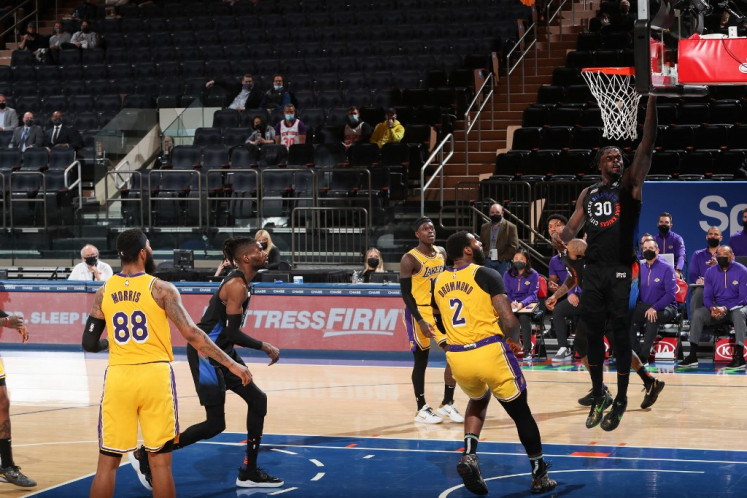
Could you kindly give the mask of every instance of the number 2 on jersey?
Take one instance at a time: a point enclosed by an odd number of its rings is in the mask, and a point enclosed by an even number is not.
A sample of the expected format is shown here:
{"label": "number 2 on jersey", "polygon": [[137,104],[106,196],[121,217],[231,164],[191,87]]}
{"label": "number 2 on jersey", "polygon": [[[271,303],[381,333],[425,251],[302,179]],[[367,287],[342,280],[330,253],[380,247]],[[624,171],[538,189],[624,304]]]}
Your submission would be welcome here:
{"label": "number 2 on jersey", "polygon": [[455,310],[452,316],[452,325],[455,327],[460,327],[466,325],[466,319],[460,315],[462,314],[463,304],[461,300],[457,298],[450,298],[449,303],[450,309]]}
{"label": "number 2 on jersey", "polygon": [[123,345],[127,344],[132,339],[138,343],[142,343],[146,341],[148,337],[148,332],[145,313],[139,310],[134,310],[130,316],[123,312],[119,312],[115,313],[112,319],[113,323],[113,333],[114,339],[118,344]]}

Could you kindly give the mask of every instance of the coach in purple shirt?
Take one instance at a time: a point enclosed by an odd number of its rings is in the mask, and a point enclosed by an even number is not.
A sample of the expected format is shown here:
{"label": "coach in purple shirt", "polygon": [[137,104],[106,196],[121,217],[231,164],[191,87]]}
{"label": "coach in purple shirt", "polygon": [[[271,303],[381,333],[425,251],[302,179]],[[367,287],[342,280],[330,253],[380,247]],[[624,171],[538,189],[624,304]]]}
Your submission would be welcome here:
{"label": "coach in purple shirt", "polygon": [[704,286],[704,306],[694,312],[691,324],[690,339],[691,346],[689,355],[679,366],[697,366],[697,346],[704,326],[726,323],[732,323],[735,330],[735,348],[730,368],[741,368],[745,367],[744,352],[744,343],[747,330],[747,268],[734,260],[734,255],[730,246],[720,246],[717,252],[717,265],[712,267],[706,272]]}
{"label": "coach in purple shirt", "polygon": [[[633,349],[638,355],[642,362],[646,363],[650,355],[653,342],[658,332],[659,325],[671,321],[676,314],[676,301],[675,296],[677,287],[674,268],[667,262],[658,258],[659,250],[658,245],[655,240],[649,239],[643,243],[642,252],[645,262],[640,266],[639,287],[639,301],[636,305],[633,314],[631,332]],[[644,326],[644,336],[642,344],[637,339],[637,332]]]}
{"label": "coach in purple shirt", "polygon": [[732,234],[729,241],[729,245],[732,249],[735,256],[747,256],[747,208],[742,213],[742,220],[743,230]]}
{"label": "coach in purple shirt", "polygon": [[[716,253],[723,239],[721,230],[715,226],[711,226],[706,235],[707,247],[694,252],[689,263],[689,284],[703,284],[706,271],[713,266],[717,265],[716,257]],[[692,316],[697,309],[703,307],[703,287],[698,286],[690,288],[690,307],[689,316]]]}
{"label": "coach in purple shirt", "polygon": [[684,242],[681,236],[671,230],[672,226],[672,216],[669,212],[664,212],[659,215],[658,226],[659,235],[656,236],[655,239],[660,249],[660,254],[674,254],[674,266],[678,276],[682,279],[682,270],[684,266],[686,257],[686,251]]}

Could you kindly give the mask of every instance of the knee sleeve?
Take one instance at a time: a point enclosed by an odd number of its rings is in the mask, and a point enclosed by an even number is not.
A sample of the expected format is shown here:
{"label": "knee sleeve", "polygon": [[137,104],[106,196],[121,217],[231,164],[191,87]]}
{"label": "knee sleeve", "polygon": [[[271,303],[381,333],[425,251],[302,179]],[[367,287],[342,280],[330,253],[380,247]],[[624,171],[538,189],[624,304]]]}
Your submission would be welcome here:
{"label": "knee sleeve", "polygon": [[532,456],[542,454],[542,447],[539,429],[529,407],[527,390],[525,389],[519,397],[510,402],[500,401],[501,404],[515,423],[520,440],[525,448],[527,455]]}

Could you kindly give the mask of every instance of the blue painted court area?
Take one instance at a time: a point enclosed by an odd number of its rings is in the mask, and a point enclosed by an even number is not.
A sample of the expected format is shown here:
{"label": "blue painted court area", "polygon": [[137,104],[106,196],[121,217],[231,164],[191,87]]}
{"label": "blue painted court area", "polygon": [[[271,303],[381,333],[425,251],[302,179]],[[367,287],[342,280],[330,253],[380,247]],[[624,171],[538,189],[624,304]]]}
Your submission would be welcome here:
{"label": "blue painted court area", "polygon": [[[174,472],[178,497],[274,496],[323,497],[453,497],[474,496],[462,487],[456,468],[460,453],[461,441],[443,441],[321,436],[265,435],[259,464],[271,473],[285,480],[285,487],[272,489],[249,489],[235,487],[237,468],[243,458],[242,434],[229,433],[174,453]],[[552,464],[551,474],[559,483],[557,489],[543,496],[636,496],[659,497],[743,496],[747,481],[747,452],[651,448],[557,445],[545,444],[545,458]],[[530,468],[522,447],[517,443],[481,442],[478,447],[483,475],[493,496],[529,496]],[[132,468],[127,463],[118,470],[116,496],[151,496],[139,483]],[[87,496],[92,477],[87,477],[35,495],[45,497]]]}

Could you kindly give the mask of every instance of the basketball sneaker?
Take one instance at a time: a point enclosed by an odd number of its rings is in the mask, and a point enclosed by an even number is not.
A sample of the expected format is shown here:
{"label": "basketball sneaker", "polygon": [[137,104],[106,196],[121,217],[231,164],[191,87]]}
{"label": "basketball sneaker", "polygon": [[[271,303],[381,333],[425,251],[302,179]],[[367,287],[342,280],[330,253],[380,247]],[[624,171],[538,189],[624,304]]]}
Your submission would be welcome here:
{"label": "basketball sneaker", "polygon": [[645,395],[643,400],[640,406],[643,409],[649,408],[651,406],[657,401],[659,393],[662,391],[665,386],[665,382],[657,379],[653,379],[649,384],[644,386]]}
{"label": "basketball sneaker", "polygon": [[622,418],[627,406],[627,397],[622,400],[615,400],[611,409],[604,417],[601,424],[601,428],[606,431],[611,431],[617,428]]}
{"label": "basketball sneaker", "polygon": [[457,470],[463,481],[465,488],[471,492],[478,495],[484,495],[488,494],[488,488],[481,475],[479,467],[479,460],[476,454],[463,454],[460,461],[457,466]]}
{"label": "basketball sneaker", "polygon": [[418,412],[414,420],[414,421],[427,424],[439,424],[443,422],[443,419],[434,413],[429,405],[425,404]]}
{"label": "basketball sneaker", "polygon": [[573,352],[570,348],[566,347],[561,347],[552,359],[553,362],[561,362],[568,361],[572,360]]}
{"label": "basketball sneaker", "polygon": [[243,470],[239,467],[239,474],[236,481],[236,486],[247,488],[270,488],[281,487],[285,484],[281,479],[268,475],[262,468],[256,467],[258,468]]}
{"label": "basketball sneaker", "polygon": [[679,366],[688,368],[691,367],[697,368],[698,366],[698,362],[697,355],[691,352],[684,360],[679,362]]}
{"label": "basketball sneaker", "polygon": [[608,390],[604,390],[602,397],[596,398],[591,406],[589,414],[586,421],[586,428],[592,428],[598,425],[602,420],[604,414],[604,410],[613,403],[613,399]]}
{"label": "basketball sneaker", "polygon": [[[592,405],[594,401],[593,390],[590,389],[588,393],[588,394],[583,397],[578,399],[578,403],[583,406],[590,406]],[[609,390],[606,385],[603,385],[603,389],[605,393],[609,394]]]}
{"label": "basketball sneaker", "polygon": [[20,467],[13,465],[6,467],[0,467],[0,479],[2,479],[6,482],[23,487],[31,487],[36,486],[37,483],[20,472]]}
{"label": "basketball sneaker", "polygon": [[130,453],[128,453],[128,458],[141,484],[147,489],[152,491],[152,474],[150,469],[148,455],[143,445],[141,447]]}
{"label": "basketball sneaker", "polygon": [[464,418],[453,405],[453,402],[448,404],[442,405],[436,410],[437,415],[444,419],[449,418],[453,422],[460,423],[464,422]]}
{"label": "basketball sneaker", "polygon": [[533,494],[542,493],[552,490],[557,486],[557,482],[549,477],[547,470],[551,466],[548,464],[544,464],[538,472],[532,474],[532,480],[530,489]]}
{"label": "basketball sneaker", "polygon": [[727,366],[728,368],[739,369],[744,369],[745,367],[745,360],[743,355],[739,354],[734,354],[732,359],[731,361]]}

